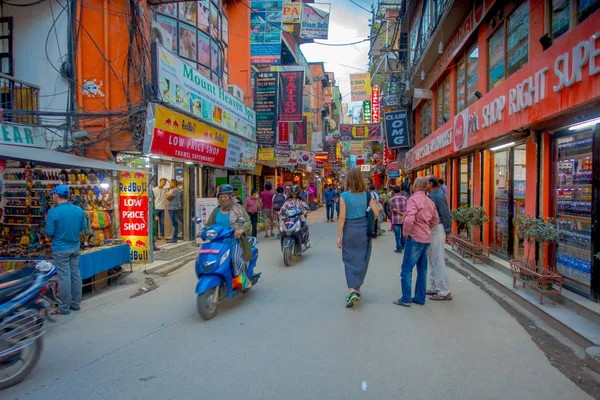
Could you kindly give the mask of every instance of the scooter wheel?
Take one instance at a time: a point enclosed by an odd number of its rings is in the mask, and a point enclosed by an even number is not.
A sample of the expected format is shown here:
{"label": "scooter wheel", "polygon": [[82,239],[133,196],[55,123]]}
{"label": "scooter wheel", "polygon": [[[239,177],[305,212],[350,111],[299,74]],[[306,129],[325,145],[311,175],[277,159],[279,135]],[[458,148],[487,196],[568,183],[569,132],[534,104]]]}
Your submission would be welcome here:
{"label": "scooter wheel", "polygon": [[204,320],[209,320],[213,318],[217,315],[218,309],[218,300],[216,294],[216,288],[213,288],[197,296],[197,308],[199,313]]}
{"label": "scooter wheel", "polygon": [[292,247],[284,247],[283,252],[283,260],[285,265],[289,267],[292,263]]}

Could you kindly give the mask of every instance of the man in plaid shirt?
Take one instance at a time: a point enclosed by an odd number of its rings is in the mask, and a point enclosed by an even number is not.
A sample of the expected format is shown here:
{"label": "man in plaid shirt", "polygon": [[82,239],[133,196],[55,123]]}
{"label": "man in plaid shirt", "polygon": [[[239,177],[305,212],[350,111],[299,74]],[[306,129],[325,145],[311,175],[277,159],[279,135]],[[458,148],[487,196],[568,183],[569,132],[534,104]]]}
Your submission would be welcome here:
{"label": "man in plaid shirt", "polygon": [[394,196],[389,200],[391,214],[390,218],[393,226],[395,236],[396,246],[395,253],[402,253],[404,248],[405,240],[402,232],[402,228],[406,211],[407,199],[400,194],[401,190],[399,186],[394,186],[393,189]]}

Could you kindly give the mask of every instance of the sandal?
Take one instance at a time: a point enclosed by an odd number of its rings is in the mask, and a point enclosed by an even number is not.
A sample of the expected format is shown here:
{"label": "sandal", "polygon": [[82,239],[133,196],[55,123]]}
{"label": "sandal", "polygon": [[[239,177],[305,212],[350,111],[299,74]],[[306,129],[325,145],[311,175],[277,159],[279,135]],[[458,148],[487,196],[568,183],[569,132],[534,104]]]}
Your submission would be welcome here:
{"label": "sandal", "polygon": [[411,304],[409,303],[405,303],[398,300],[395,300],[393,303],[393,304],[406,307],[411,307]]}
{"label": "sandal", "polygon": [[427,290],[426,293],[427,296],[430,296],[437,295],[438,292],[430,290]]}
{"label": "sandal", "polygon": [[269,236],[268,234],[265,234],[265,239],[270,237]]}
{"label": "sandal", "polygon": [[436,294],[430,297],[430,300],[441,301],[448,301],[452,300],[452,295],[451,293],[447,294],[449,295],[443,296]]}

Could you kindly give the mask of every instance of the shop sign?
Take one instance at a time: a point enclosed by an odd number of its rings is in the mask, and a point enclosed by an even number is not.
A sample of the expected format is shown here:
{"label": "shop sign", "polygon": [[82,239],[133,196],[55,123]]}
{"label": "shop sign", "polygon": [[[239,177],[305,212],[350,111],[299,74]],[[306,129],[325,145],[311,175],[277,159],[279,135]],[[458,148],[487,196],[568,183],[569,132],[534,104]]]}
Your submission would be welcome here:
{"label": "shop sign", "polygon": [[306,132],[306,143],[305,150],[307,151],[311,151],[312,149],[312,135],[313,131],[312,124],[312,113],[310,112],[305,112],[307,113],[303,113],[303,121],[304,129]]}
{"label": "shop sign", "polygon": [[275,149],[273,148],[261,148],[259,149],[258,150],[258,160],[261,161],[274,161],[276,160],[275,155]]}
{"label": "shop sign", "polygon": [[291,151],[292,151],[290,146],[281,145],[277,145],[275,149],[275,155],[278,157],[288,157],[291,155]]}
{"label": "shop sign", "polygon": [[600,24],[600,13],[595,13],[555,43],[539,57],[536,58],[454,118],[454,129],[453,146],[449,148],[447,127],[440,129],[414,147],[413,152],[415,167],[448,155],[455,151],[481,144],[548,119],[600,98],[600,33],[597,28]]}
{"label": "shop sign", "polygon": [[283,71],[279,73],[279,121],[300,122],[302,121],[302,109],[304,81],[304,72],[298,71]]}
{"label": "shop sign", "polygon": [[235,136],[231,135],[228,141],[225,166],[234,169],[242,169],[251,170],[255,168],[256,164],[257,148],[257,144],[240,138]]}
{"label": "shop sign", "polygon": [[389,179],[396,179],[400,177],[400,174],[398,170],[391,170],[393,171],[388,171],[387,175]]}
{"label": "shop sign", "polygon": [[299,24],[301,20],[301,7],[302,3],[298,2],[284,2],[283,4],[282,23],[287,24]]}
{"label": "shop sign", "polygon": [[386,143],[389,148],[398,148],[409,147],[409,141],[407,119],[407,115],[405,110],[400,111],[390,112],[384,115],[386,132]]}
{"label": "shop sign", "polygon": [[255,77],[255,95],[254,106],[256,111],[257,127],[257,141],[261,144],[273,145],[276,139],[277,113],[277,91],[278,77],[277,72],[264,72],[262,73],[257,73]]}
{"label": "shop sign", "polygon": [[295,128],[294,132],[293,141],[294,145],[299,146],[305,147],[308,143],[307,132],[307,127],[308,123],[307,121],[307,117],[303,114],[302,118],[302,122],[297,122]]}
{"label": "shop sign", "polygon": [[202,120],[225,130],[239,135],[253,141],[256,141],[256,113],[237,98],[231,95],[223,88],[207,79],[197,70],[195,65],[189,64],[182,59],[176,56],[160,45],[157,45],[157,55],[158,65],[157,71],[161,97],[163,101],[179,109],[192,114]]}
{"label": "shop sign", "polygon": [[369,73],[361,73],[357,74],[350,74],[351,94],[351,101],[369,101],[371,98],[371,82]]}
{"label": "shop sign", "polygon": [[[302,8],[301,21],[300,37],[304,39],[320,39],[327,40],[328,38],[329,18],[330,12],[319,8],[315,5],[304,4]],[[323,3],[321,7],[326,6]]]}
{"label": "shop sign", "polygon": [[363,121],[366,123],[371,123],[371,117],[372,119],[371,110],[371,102],[372,101],[368,100],[367,101],[363,101],[362,105],[363,117]]}
{"label": "shop sign", "polygon": [[352,155],[361,156],[363,152],[363,146],[362,142],[358,141],[350,141],[349,144],[349,151],[350,155]]}
{"label": "shop sign", "polygon": [[200,217],[203,224],[206,224],[210,216],[214,209],[218,207],[218,199],[213,197],[214,198],[196,198],[195,203],[196,217]]}
{"label": "shop sign", "polygon": [[380,91],[379,87],[376,85],[372,88],[371,105],[371,122],[375,123],[379,123],[380,121]]}
{"label": "shop sign", "polygon": [[120,172],[119,183],[119,209],[120,237],[131,247],[131,258],[133,262],[142,263],[150,262],[150,247],[151,243],[149,234],[151,227],[151,219],[149,216],[149,192],[148,174],[141,172]]}
{"label": "shop sign", "polygon": [[15,145],[25,147],[29,147],[46,148],[46,142],[44,136],[40,134],[39,129],[35,127],[21,125],[0,123],[0,144]]}
{"label": "shop sign", "polygon": [[341,124],[340,126],[341,140],[348,140],[371,141],[381,140],[381,125],[378,123],[371,123],[367,124]]}
{"label": "shop sign", "polygon": [[311,147],[311,151],[318,152],[323,150],[323,138],[322,133],[321,131],[317,131],[312,133]]}
{"label": "shop sign", "polygon": [[245,184],[244,186],[245,180],[245,175],[232,175],[234,176],[229,176],[229,184],[235,189],[233,190],[238,189],[239,194],[240,198],[244,198],[245,191],[244,193]]}
{"label": "shop sign", "polygon": [[281,64],[282,42],[282,23],[283,1],[279,0],[251,0],[250,5],[250,45],[251,55],[250,60],[252,64]]}
{"label": "shop sign", "polygon": [[279,145],[291,145],[289,131],[289,123],[280,121],[278,124],[277,143]]}
{"label": "shop sign", "polygon": [[162,106],[156,104],[154,124],[150,131],[145,135],[144,148],[148,153],[187,160],[215,166],[225,166],[227,148],[229,135],[224,132]]}
{"label": "shop sign", "polygon": [[336,148],[335,144],[330,144],[328,148],[328,161],[331,162],[336,162],[337,159],[336,154]]}

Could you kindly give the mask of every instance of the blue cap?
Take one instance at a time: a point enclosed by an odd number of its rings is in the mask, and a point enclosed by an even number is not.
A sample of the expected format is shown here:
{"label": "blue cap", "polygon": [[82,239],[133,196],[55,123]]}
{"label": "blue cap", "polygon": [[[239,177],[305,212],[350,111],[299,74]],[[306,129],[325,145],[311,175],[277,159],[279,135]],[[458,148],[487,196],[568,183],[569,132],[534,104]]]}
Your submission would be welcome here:
{"label": "blue cap", "polygon": [[54,189],[50,192],[51,196],[52,194],[56,194],[62,197],[68,197],[70,194],[70,190],[68,186],[64,185],[58,185],[54,187]]}

